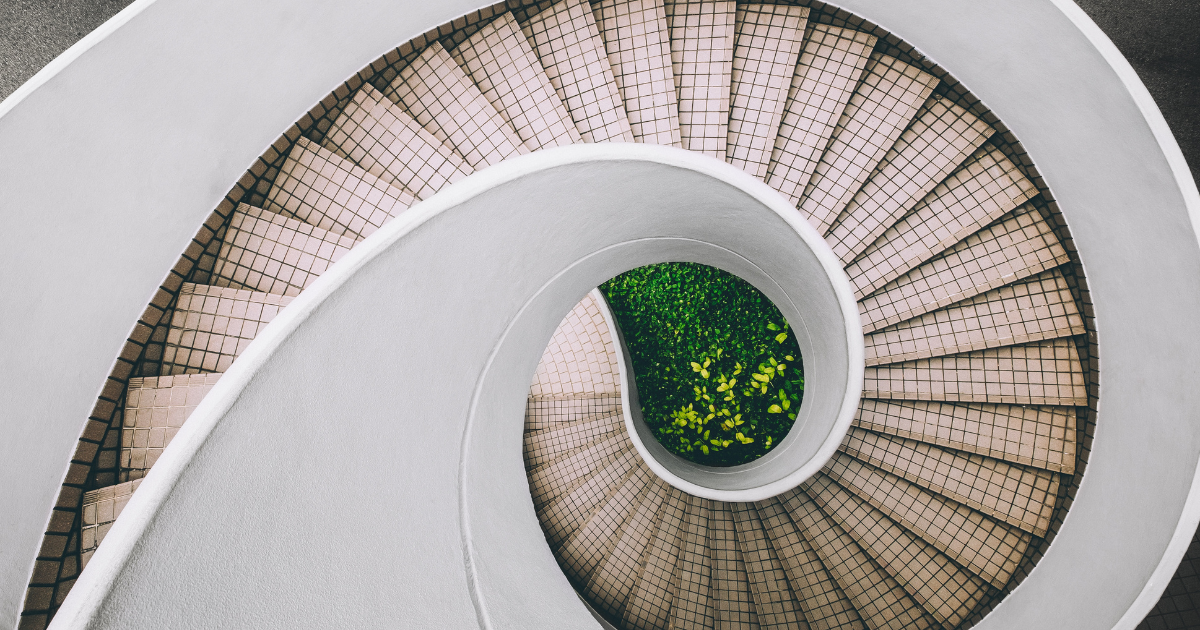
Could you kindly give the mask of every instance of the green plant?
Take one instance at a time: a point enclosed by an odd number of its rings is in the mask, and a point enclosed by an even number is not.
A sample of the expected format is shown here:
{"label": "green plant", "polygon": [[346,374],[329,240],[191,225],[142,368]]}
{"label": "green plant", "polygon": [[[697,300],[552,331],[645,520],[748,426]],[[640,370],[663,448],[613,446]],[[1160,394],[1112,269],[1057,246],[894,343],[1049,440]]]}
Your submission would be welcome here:
{"label": "green plant", "polygon": [[784,318],[770,301],[746,281],[714,268],[691,263],[667,263],[634,269],[602,285],[628,345],[645,421],[665,448],[687,459],[710,466],[731,466],[751,461],[765,454],[787,434],[797,414],[803,393],[803,374],[799,350]]}

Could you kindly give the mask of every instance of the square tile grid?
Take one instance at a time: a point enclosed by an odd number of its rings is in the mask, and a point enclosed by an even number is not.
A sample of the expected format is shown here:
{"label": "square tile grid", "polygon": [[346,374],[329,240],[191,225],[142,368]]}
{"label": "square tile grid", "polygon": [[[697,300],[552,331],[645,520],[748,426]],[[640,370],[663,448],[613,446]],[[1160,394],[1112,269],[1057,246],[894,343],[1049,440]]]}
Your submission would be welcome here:
{"label": "square tile grid", "polygon": [[630,595],[624,611],[623,621],[627,627],[648,628],[665,627],[679,581],[679,569],[680,549],[687,498],[682,492],[671,487],[662,506],[663,511],[652,541],[647,548],[644,567],[636,584]]}
{"label": "square tile grid", "polygon": [[610,459],[593,474],[579,480],[568,490],[558,495],[538,511],[538,517],[552,550],[558,553],[563,543],[579,530],[612,493],[616,492],[634,470],[638,461],[637,452],[631,449]]}
{"label": "square tile grid", "polygon": [[537,468],[549,462],[562,453],[584,447],[596,440],[609,437],[616,432],[624,430],[623,416],[616,414],[569,424],[563,423],[560,427],[539,431],[525,432],[523,453],[526,469]]}
{"label": "square tile grid", "polygon": [[713,502],[709,520],[709,540],[713,575],[711,583],[715,614],[719,628],[760,628],[760,622],[752,596],[744,558],[739,547],[734,519],[729,502]]}
{"label": "square tile grid", "polygon": [[712,573],[707,531],[711,500],[689,495],[683,528],[679,566],[680,577],[678,591],[672,602],[670,628],[713,628],[715,623],[711,589]]}
{"label": "square tile grid", "polygon": [[575,306],[559,325],[550,341],[536,370],[530,392],[530,396],[567,395],[620,394],[619,371],[612,335],[597,304],[589,294]]}
{"label": "square tile grid", "polygon": [[576,584],[586,584],[596,570],[617,544],[621,530],[628,523],[643,500],[656,477],[643,462],[637,461],[633,471],[586,523],[569,538],[557,551],[561,566]]}
{"label": "square tile grid", "polygon": [[530,471],[528,476],[535,509],[541,509],[556,498],[571,490],[575,483],[586,479],[610,461],[626,451],[633,450],[633,446],[626,433],[620,432],[584,448],[566,453],[546,464]]}
{"label": "square tile grid", "polygon": [[735,11],[736,3],[731,0],[665,0],[665,11],[669,29],[673,74],[678,96],[678,106],[682,147],[721,159],[725,157],[728,138],[728,121],[734,48]]}
{"label": "square tile grid", "polygon": [[622,414],[620,395],[614,394],[600,394],[598,395],[566,396],[532,396],[527,399],[525,422],[525,432],[543,431],[548,429],[559,428],[568,424]]}
{"label": "square tile grid", "polygon": [[600,566],[587,583],[584,592],[589,601],[612,617],[623,618],[629,596],[638,583],[629,576],[639,576],[644,569],[647,559],[647,549],[658,527],[659,520],[664,516],[663,504],[671,488],[656,476],[634,514],[621,530],[618,540],[611,553],[604,558]]}
{"label": "square tile grid", "polygon": [[800,628],[808,625],[784,569],[769,540],[758,513],[752,503],[728,503],[733,516],[739,548],[747,570],[747,576],[760,628]]}
{"label": "square tile grid", "polygon": [[606,50],[617,87],[626,111],[634,139],[639,142],[681,147],[680,128],[676,89],[671,61],[669,34],[662,0],[596,0],[592,5],[595,20]]}
{"label": "square tile grid", "polygon": [[181,289],[168,333],[163,361],[163,371],[172,375],[223,372],[254,338],[293,298],[286,296],[253,291],[185,283]]}
{"label": "square tile grid", "polygon": [[190,415],[220,378],[222,374],[193,374],[185,375],[130,379],[126,395],[126,403],[122,415],[119,464],[119,482],[143,478]]}
{"label": "square tile grid", "polygon": [[113,523],[123,510],[134,492],[141,483],[141,478],[131,481],[91,491],[84,495],[82,506],[82,519],[80,553],[81,570],[87,565],[91,557],[110,529]]}

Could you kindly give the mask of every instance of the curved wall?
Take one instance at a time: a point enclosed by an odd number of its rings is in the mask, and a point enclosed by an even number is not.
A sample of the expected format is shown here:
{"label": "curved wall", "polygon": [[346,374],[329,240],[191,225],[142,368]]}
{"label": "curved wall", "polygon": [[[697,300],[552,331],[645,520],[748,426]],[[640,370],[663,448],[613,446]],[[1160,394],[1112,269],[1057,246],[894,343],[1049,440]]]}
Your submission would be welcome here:
{"label": "curved wall", "polygon": [[[128,23],[101,40],[34,90],[0,108],[0,198],[5,199],[0,315],[5,352],[0,374],[9,408],[21,411],[4,419],[7,439],[0,446],[0,479],[9,495],[3,516],[7,542],[0,550],[0,617],[14,622],[46,521],[29,515],[47,514],[53,504],[87,412],[134,319],[198,226],[255,156],[322,94],[395,43],[475,8],[475,2],[402,5],[368,2],[304,10],[283,2],[189,4],[174,0],[132,6]],[[842,4],[914,44],[972,89],[1019,137],[1049,183],[1082,252],[1105,349],[1102,382],[1105,394],[1089,469],[1058,539],[1032,575],[982,624],[987,627],[1110,627],[1121,619],[1156,568],[1169,567],[1145,588],[1152,606],[1195,528],[1196,514],[1177,522],[1193,479],[1200,439],[1186,414],[1199,403],[1192,387],[1199,353],[1194,317],[1200,299],[1199,256],[1188,205],[1196,191],[1173,160],[1182,161],[1152,108],[1147,117],[1114,67],[1057,6],[1043,0],[1027,0],[982,7],[943,0],[896,3],[859,0]],[[237,86],[272,97],[242,97]],[[1162,555],[1182,530],[1183,545]]]}

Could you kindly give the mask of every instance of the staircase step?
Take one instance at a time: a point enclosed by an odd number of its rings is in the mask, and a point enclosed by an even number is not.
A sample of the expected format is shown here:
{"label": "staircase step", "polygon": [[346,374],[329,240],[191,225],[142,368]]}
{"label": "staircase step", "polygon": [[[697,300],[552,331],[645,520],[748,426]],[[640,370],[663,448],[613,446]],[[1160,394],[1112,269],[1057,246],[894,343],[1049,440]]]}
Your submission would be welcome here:
{"label": "staircase step", "polygon": [[595,21],[606,50],[616,84],[629,120],[631,131],[637,142],[681,147],[678,105],[670,52],[670,42],[663,0],[595,0],[592,4]]}
{"label": "staircase step", "polygon": [[603,417],[570,424],[557,428],[534,432],[525,432],[523,453],[526,469],[533,469],[543,466],[566,452],[575,450],[585,446],[598,439],[609,437],[612,433],[624,430],[623,416],[618,413]]}
{"label": "staircase step", "polygon": [[829,477],[928,542],[966,568],[999,589],[1004,588],[1018,567],[1032,539],[1031,534],[1016,527],[990,517],[961,503],[934,493],[901,477],[857,460],[839,451],[823,470]]}
{"label": "staircase step", "polygon": [[798,63],[795,69],[778,135],[775,140],[766,182],[790,200],[793,205],[798,205],[817,165],[857,85],[878,38],[863,32],[818,23],[809,27]]}
{"label": "staircase step", "polygon": [[512,14],[506,11],[455,48],[452,54],[456,61],[469,75],[484,96],[506,122],[510,124],[526,147],[535,150],[583,142],[579,132]]}
{"label": "staircase step", "polygon": [[714,628],[715,624],[711,585],[712,573],[708,534],[708,521],[711,508],[711,500],[689,495],[684,521],[680,556],[679,587],[671,607],[669,628]]}
{"label": "staircase step", "polygon": [[948,450],[928,444],[867,431],[852,427],[841,447],[843,452],[883,470],[904,478],[933,492],[964,504],[1038,536],[1045,536],[1058,491],[1060,475],[1048,471],[1012,464],[991,458]]}
{"label": "staircase step", "polygon": [[827,233],[830,226],[862,186],[872,172],[892,147],[931,93],[938,80],[933,76],[891,56],[874,53],[866,65],[863,78],[842,114],[830,142],[805,189],[799,208],[821,234]]}
{"label": "staircase step", "polygon": [[420,55],[403,68],[383,94],[403,108],[443,144],[454,149],[472,169],[477,170],[529,151],[517,135],[440,43],[436,41],[426,47]]}
{"label": "staircase step", "polygon": [[231,216],[210,282],[216,286],[229,287],[293,296],[298,294],[355,245],[356,239],[352,236],[335,234],[296,219],[242,203]]}
{"label": "staircase step", "polygon": [[665,627],[679,581],[679,560],[684,518],[688,495],[671,487],[662,506],[662,514],[652,540],[647,549],[643,568],[625,606],[623,619],[625,627],[638,628],[660,628]]}
{"label": "staircase step", "polygon": [[983,144],[995,131],[982,120],[948,99],[934,94],[919,110],[914,121],[903,133],[862,187],[855,195],[830,228],[827,240],[844,264],[850,263],[890,227],[907,213]]}
{"label": "staircase step", "polygon": [[94,490],[84,493],[81,510],[80,565],[81,570],[87,565],[91,557],[110,529],[113,523],[123,510],[135,490],[140,486],[142,479],[137,479]]}
{"label": "staircase step", "polygon": [[807,621],[813,630],[867,630],[854,606],[826,569],[820,559],[812,549],[803,533],[799,531],[784,507],[776,497],[756,503],[763,526],[784,568],[789,582],[796,594]]}
{"label": "staircase step", "polygon": [[590,6],[585,0],[563,0],[529,18],[522,28],[561,101],[565,104],[580,135],[585,142],[634,141],[632,130],[619,93],[608,57]]}
{"label": "staircase step", "polygon": [[867,335],[865,339],[865,365],[878,365],[1078,335],[1086,333],[1083,319],[1066,280],[1057,268],[1013,284],[1008,285]]}
{"label": "staircase step", "polygon": [[634,471],[637,464],[640,460],[634,449],[630,449],[612,459],[582,483],[543,506],[538,515],[552,550],[557,552],[562,543],[578,531],[593,515],[609,496],[618,490],[624,482]]}
{"label": "staircase step", "polygon": [[734,517],[729,503],[713,502],[709,520],[709,540],[713,573],[712,583],[712,595],[718,628],[759,628],[760,623],[751,592],[745,561],[739,548]]}
{"label": "staircase step", "polygon": [[600,565],[616,546],[621,530],[633,516],[637,507],[644,500],[656,477],[644,463],[638,460],[633,471],[615,491],[611,493],[591,517],[557,552],[563,567],[579,584],[586,584]]}
{"label": "staircase step", "polygon": [[275,317],[293,299],[288,296],[230,288],[184,283],[181,287],[169,327],[164,352],[162,370],[171,375],[223,372],[249,344],[261,329]]}
{"label": "staircase step", "polygon": [[865,399],[861,403],[855,422],[857,427],[1026,465],[1073,475],[1076,455],[1076,416],[1073,408],[975,404],[957,404],[919,401],[905,402]]}
{"label": "staircase step", "polygon": [[790,585],[783,566],[771,544],[755,506],[751,503],[731,503],[730,506],[734,519],[740,551],[745,563],[755,609],[761,628],[802,628],[807,630],[809,626]]}
{"label": "staircase step", "polygon": [[527,401],[525,421],[525,429],[527,433],[558,428],[571,424],[603,418],[622,413],[621,398],[616,394],[602,394],[578,396],[530,396]]}
{"label": "staircase step", "polygon": [[1037,189],[1000,150],[985,145],[945,181],[940,184],[908,214],[887,230],[854,261],[845,268],[857,297],[861,299],[946,249],[956,244],[1027,201],[1037,193]]}
{"label": "staircase step", "polygon": [[633,446],[626,434],[618,433],[579,450],[572,452],[550,463],[529,472],[530,487],[535,507],[540,508],[558,496],[562,496],[576,481],[585,479],[613,458],[629,450],[633,450]]}
{"label": "staircase step", "polygon": [[863,398],[1040,405],[1087,405],[1087,394],[1082,366],[1074,342],[1068,338],[1048,341],[869,367],[865,371]]}
{"label": "staircase step", "polygon": [[612,618],[622,618],[631,592],[636,584],[635,576],[639,575],[646,559],[646,553],[663,512],[662,507],[667,496],[673,489],[656,477],[634,514],[622,529],[617,542],[611,553],[606,556],[585,587],[584,593],[588,600]]}
{"label": "staircase step", "polygon": [[726,153],[733,58],[736,4],[733,0],[665,0],[665,11],[669,27],[673,75],[677,90],[681,140],[681,147],[703,153],[722,160]]}
{"label": "staircase step", "polygon": [[859,615],[868,627],[874,629],[880,628],[931,629],[938,628],[939,624],[924,611],[891,576],[877,566],[855,541],[840,526],[823,514],[817,505],[805,494],[797,489],[781,495],[781,501],[804,534],[827,570],[854,604]]}
{"label": "staircase step", "polygon": [[738,4],[736,13],[734,54],[732,67],[728,141],[725,161],[760,179],[765,179],[775,141],[782,120],[790,83],[795,72],[802,46],[809,9],[785,4]]}
{"label": "staircase step", "polygon": [[218,381],[221,374],[194,374],[130,379],[127,386],[122,425],[119,462],[119,480],[124,482],[144,477],[196,407]]}
{"label": "staircase step", "polygon": [[365,238],[389,220],[414,204],[417,198],[409,192],[392,186],[347,160],[301,136],[290,151],[267,196],[265,209],[299,220],[338,235],[347,235],[357,239]]}
{"label": "staircase step", "polygon": [[369,85],[362,85],[331,127],[322,142],[324,147],[353,162],[390,185],[411,191],[419,199],[427,199],[447,184],[456,182],[474,171],[458,154],[427,131],[411,116]]}
{"label": "staircase step", "polygon": [[818,474],[801,486],[823,511],[836,522],[894,579],[932,616],[947,627],[957,627],[987,594],[987,587],[983,581],[958,566],[948,557],[824,475]]}
{"label": "staircase step", "polygon": [[870,333],[890,325],[913,318],[1068,262],[1069,256],[1035,203],[1031,202],[1020,207],[1007,217],[968,237],[953,247],[886,285],[876,293],[862,299],[859,306],[864,333]]}
{"label": "staircase step", "polygon": [[575,306],[560,324],[547,346],[535,372],[530,392],[531,396],[619,394],[619,368],[612,334],[593,296],[589,294]]}

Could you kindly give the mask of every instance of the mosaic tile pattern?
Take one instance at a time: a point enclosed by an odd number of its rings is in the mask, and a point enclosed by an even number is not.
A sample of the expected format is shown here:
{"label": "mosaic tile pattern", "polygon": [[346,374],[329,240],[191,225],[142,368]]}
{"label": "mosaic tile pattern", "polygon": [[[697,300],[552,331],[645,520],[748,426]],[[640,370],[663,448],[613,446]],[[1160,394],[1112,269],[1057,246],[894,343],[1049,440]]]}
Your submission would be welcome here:
{"label": "mosaic tile pattern", "polygon": [[639,142],[680,147],[681,141],[676,89],[671,61],[669,36],[663,0],[595,0],[592,4],[594,15],[635,140]]}
{"label": "mosaic tile pattern", "polygon": [[622,530],[619,538],[611,553],[607,555],[584,589],[584,594],[592,604],[613,618],[623,618],[627,601],[637,582],[629,580],[629,576],[639,576],[646,565],[646,552],[663,514],[663,504],[671,490],[665,483],[656,478],[632,517]]}
{"label": "mosaic tile pattern", "polygon": [[568,424],[605,416],[620,415],[622,409],[620,396],[614,393],[579,396],[530,396],[527,401],[525,424],[525,431],[530,432],[556,428]]}
{"label": "mosaic tile pattern", "polygon": [[783,4],[739,4],[736,11],[735,42],[732,68],[726,161],[760,179],[766,178],[775,141],[783,115],[790,83],[800,54],[809,9]]}
{"label": "mosaic tile pattern", "polygon": [[678,584],[678,580],[682,525],[688,498],[676,488],[670,488],[662,505],[662,513],[652,541],[647,549],[644,569],[629,597],[623,619],[626,627],[644,629],[664,627],[669,617],[670,609]]}
{"label": "mosaic tile pattern", "polygon": [[295,296],[355,245],[356,239],[352,236],[335,234],[296,219],[251,206],[242,204],[232,216],[210,280],[213,285]]}
{"label": "mosaic tile pattern", "polygon": [[728,0],[665,0],[665,11],[669,29],[673,75],[678,94],[678,106],[682,148],[725,159],[728,136],[728,121],[734,48],[735,2]]}
{"label": "mosaic tile pattern", "polygon": [[585,479],[567,492],[560,494],[544,505],[538,512],[538,517],[543,526],[552,549],[559,549],[562,543],[573,535],[591,518],[595,511],[632,473],[639,459],[635,450],[629,449],[600,467],[595,474]]}
{"label": "mosaic tile pattern", "polygon": [[474,171],[464,160],[421,126],[416,120],[369,85],[362,85],[326,133],[322,146],[355,163],[388,184],[409,190],[419,199],[426,199],[447,184],[458,181]]}
{"label": "mosaic tile pattern", "polygon": [[415,203],[417,199],[410,192],[390,186],[351,162],[301,137],[290,152],[269,192],[264,209],[294,218],[337,235],[345,235],[357,239],[365,238],[389,220]]}
{"label": "mosaic tile pattern", "polygon": [[122,415],[118,481],[124,482],[144,477],[196,407],[218,381],[222,374],[214,373],[130,379],[126,394],[126,403]]}
{"label": "mosaic tile pattern", "polygon": [[535,150],[583,142],[574,123],[512,14],[506,12],[465,40],[451,52],[455,60],[465,70],[486,99],[513,129],[527,148]]}
{"label": "mosaic tile pattern", "polygon": [[1028,532],[989,517],[963,504],[933,493],[903,478],[857,460],[843,453],[837,453],[822,472],[941,551],[972,572],[998,588],[1003,588],[1015,571],[1032,539]]}
{"label": "mosaic tile pattern", "polygon": [[848,264],[881,236],[884,231],[906,214],[975,151],[995,131],[981,119],[941,96],[934,95],[919,110],[913,123],[906,129],[829,229],[827,241],[844,264]]}
{"label": "mosaic tile pattern", "polygon": [[727,628],[758,629],[760,623],[751,592],[745,563],[737,537],[737,531],[730,503],[713,502],[709,520],[709,538],[713,570],[712,594],[718,627]]}
{"label": "mosaic tile pattern", "polygon": [[261,329],[273,319],[293,298],[285,296],[244,290],[184,283],[180,291],[176,307],[172,317],[163,358],[163,371],[170,375],[224,372],[233,361],[249,344]]}
{"label": "mosaic tile pattern", "polygon": [[711,500],[689,495],[683,526],[679,568],[679,585],[671,610],[669,628],[715,628],[715,611],[713,606],[711,585],[712,571],[708,537],[708,523]]}
{"label": "mosaic tile pattern", "polygon": [[123,510],[134,492],[141,485],[141,478],[91,491],[84,494],[81,513],[82,518],[80,551],[81,555],[80,568],[86,567],[91,557],[110,529],[112,525]]}
{"label": "mosaic tile pattern", "polygon": [[960,623],[987,593],[985,583],[961,568],[935,548],[906,530],[881,512],[839,486],[826,476],[819,475],[802,485],[806,493],[836,522],[892,577],[905,588],[906,592],[940,623],[953,627]]}
{"label": "mosaic tile pattern", "polygon": [[1138,630],[1187,630],[1200,627],[1200,588],[1196,583],[1200,572],[1197,567],[1200,563],[1200,536],[1195,536],[1192,541],[1174,576],[1168,584],[1160,600],[1141,623],[1137,626]]}
{"label": "mosaic tile pattern", "polygon": [[535,373],[530,392],[530,396],[619,394],[619,371],[612,337],[593,295],[589,294],[575,306],[559,326],[547,347]]}
{"label": "mosaic tile pattern", "polygon": [[542,431],[526,432],[524,436],[524,460],[527,469],[537,468],[547,463],[563,453],[583,447],[599,439],[609,437],[615,432],[624,430],[623,417],[615,413],[610,415],[569,424],[561,423],[558,427]]}
{"label": "mosaic tile pattern", "polygon": [[590,6],[585,0],[561,0],[550,7],[531,17],[522,28],[561,101],[565,104],[580,135],[585,142],[634,141],[631,126],[619,93],[608,57]]}
{"label": "mosaic tile pattern", "polygon": [[557,458],[529,472],[529,483],[535,506],[539,510],[561,493],[568,491],[574,483],[585,480],[612,460],[634,448],[625,433],[616,433],[611,436],[577,450],[560,453]]}
{"label": "mosaic tile pattern", "polygon": [[952,175],[939,185],[907,215],[891,227],[846,268],[856,295],[860,299],[986,226],[1031,198],[1038,190],[1001,151],[985,146],[978,151]]}
{"label": "mosaic tile pattern", "polygon": [[854,604],[862,619],[869,628],[905,628],[928,629],[937,628],[938,624],[923,611],[894,579],[876,565],[842,528],[823,514],[814,502],[799,490],[792,490],[779,497],[797,524],[803,531],[823,564]]}
{"label": "mosaic tile pattern", "polygon": [[825,233],[899,137],[931,92],[937,81],[935,77],[893,57],[877,53],[872,55],[865,68],[863,79],[844,110],[830,141],[805,189],[799,208],[821,234]]}
{"label": "mosaic tile pattern", "polygon": [[730,507],[734,520],[739,546],[744,561],[760,628],[805,628],[809,627],[790,586],[784,569],[767,535],[758,513],[752,503],[731,503]]}
{"label": "mosaic tile pattern", "polygon": [[784,112],[771,156],[766,182],[797,206],[799,202],[851,96],[856,89],[877,38],[867,33],[817,23],[808,29],[801,54],[792,79]]}
{"label": "mosaic tile pattern", "polygon": [[433,42],[395,78],[384,95],[402,107],[441,143],[451,148],[476,170],[528,151],[517,135],[439,42]]}
{"label": "mosaic tile pattern", "polygon": [[865,341],[866,365],[876,365],[1084,334],[1085,330],[1083,319],[1067,282],[1061,271],[1056,269],[988,292],[948,307],[884,329],[866,336]]}
{"label": "mosaic tile pattern", "polygon": [[841,447],[842,451],[860,460],[904,478],[929,490],[965,504],[1039,536],[1045,534],[1058,489],[1060,475],[1048,471],[1011,464],[991,458],[945,450],[932,445],[851,428]]}
{"label": "mosaic tile pattern", "polygon": [[853,605],[825,568],[823,563],[812,549],[803,533],[799,531],[784,507],[776,497],[755,503],[766,532],[797,596],[809,626],[815,630],[865,630],[865,626]]}
{"label": "mosaic tile pattern", "polygon": [[909,319],[1066,263],[1070,257],[1034,203],[1027,203],[1006,217],[971,236],[861,300],[859,306],[865,334],[889,325]]}
{"label": "mosaic tile pattern", "polygon": [[896,401],[863,399],[854,423],[862,428],[1000,459],[1011,462],[1069,474],[1074,472],[1076,453],[1076,414],[1070,407],[1045,407],[979,404],[958,404],[918,401]]}
{"label": "mosaic tile pattern", "polygon": [[656,477],[642,461],[638,460],[632,473],[619,485],[586,523],[576,531],[566,543],[555,550],[565,572],[578,578],[580,582],[586,583],[596,569],[613,550],[622,527],[626,525],[647,494]]}
{"label": "mosaic tile pattern", "polygon": [[891,364],[865,368],[863,398],[871,398],[1044,405],[1087,405],[1087,395],[1082,368],[1074,342],[1068,338],[1049,341]]}

